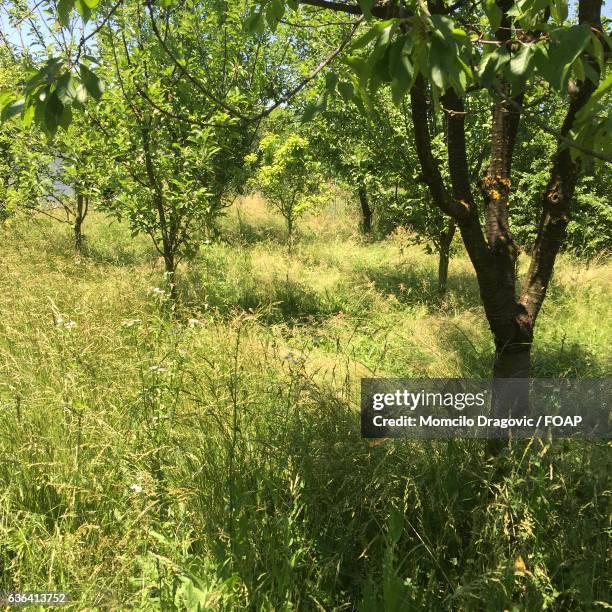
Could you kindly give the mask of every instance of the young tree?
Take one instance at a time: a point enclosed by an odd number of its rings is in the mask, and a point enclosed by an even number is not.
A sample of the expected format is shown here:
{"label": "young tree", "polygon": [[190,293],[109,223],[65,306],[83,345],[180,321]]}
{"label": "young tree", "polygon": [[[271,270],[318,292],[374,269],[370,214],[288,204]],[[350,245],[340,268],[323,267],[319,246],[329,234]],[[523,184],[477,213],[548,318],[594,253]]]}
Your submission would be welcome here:
{"label": "young tree", "polygon": [[[295,133],[285,134],[268,133],[260,142],[262,161],[251,183],[260,190],[270,205],[282,215],[286,223],[289,249],[290,252],[293,246],[295,221],[306,212],[314,208],[322,201],[321,184],[323,179],[320,162],[314,160],[307,139]],[[256,158],[252,156],[249,161],[254,162]]]}

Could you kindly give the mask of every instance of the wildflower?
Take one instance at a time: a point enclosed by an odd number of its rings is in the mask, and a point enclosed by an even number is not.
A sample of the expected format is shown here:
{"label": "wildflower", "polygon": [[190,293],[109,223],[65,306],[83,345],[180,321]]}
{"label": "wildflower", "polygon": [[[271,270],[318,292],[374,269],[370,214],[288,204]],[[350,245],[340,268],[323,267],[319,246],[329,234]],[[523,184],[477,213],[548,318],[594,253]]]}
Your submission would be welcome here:
{"label": "wildflower", "polygon": [[190,327],[194,327],[203,324],[198,319],[194,318],[189,318],[188,320],[188,324]]}
{"label": "wildflower", "polygon": [[168,293],[162,289],[158,287],[151,287],[150,292],[157,295],[161,298],[165,298],[170,297]]}
{"label": "wildflower", "polygon": [[141,321],[140,319],[130,319],[132,320],[127,320],[122,323],[122,327],[130,328],[134,326],[139,324]]}
{"label": "wildflower", "polygon": [[168,371],[167,368],[161,365],[154,365],[150,367],[149,366],[149,371],[156,373],[164,373]]}
{"label": "wildflower", "polygon": [[143,489],[140,485],[136,484],[132,484],[130,487],[130,489],[133,493],[138,494],[142,492],[143,490]]}
{"label": "wildflower", "polygon": [[58,315],[54,318],[54,322],[57,327],[63,327],[69,330],[74,328],[76,326],[76,322],[72,320],[67,321],[62,317]]}

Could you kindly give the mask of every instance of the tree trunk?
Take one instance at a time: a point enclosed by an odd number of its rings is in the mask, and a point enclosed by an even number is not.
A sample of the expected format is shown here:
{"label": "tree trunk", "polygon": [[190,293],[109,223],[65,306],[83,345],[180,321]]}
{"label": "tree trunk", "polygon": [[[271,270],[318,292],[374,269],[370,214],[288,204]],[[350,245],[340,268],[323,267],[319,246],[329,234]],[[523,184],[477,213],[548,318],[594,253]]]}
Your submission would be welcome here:
{"label": "tree trunk", "polygon": [[367,190],[365,184],[361,183],[358,190],[361,207],[362,215],[362,230],[364,234],[370,234],[372,227],[372,211],[369,205]]}
{"label": "tree trunk", "polygon": [[80,253],[82,249],[83,239],[82,226],[87,214],[88,206],[88,198],[87,198],[81,194],[77,194],[77,198],[75,214],[75,219],[73,228],[74,230],[75,250]]}
{"label": "tree trunk", "polygon": [[288,215],[286,219],[288,238],[288,252],[291,253],[293,249],[293,232],[294,220],[292,215]]}
{"label": "tree trunk", "polygon": [[454,220],[450,219],[446,230],[442,232],[440,238],[438,272],[438,291],[440,296],[445,295],[447,288],[448,270],[450,258],[450,250],[456,227]]}
{"label": "tree trunk", "polygon": [[164,260],[166,281],[171,298],[173,302],[177,299],[178,295],[175,276],[176,276],[176,265],[174,253],[170,251],[165,251],[163,255]]}

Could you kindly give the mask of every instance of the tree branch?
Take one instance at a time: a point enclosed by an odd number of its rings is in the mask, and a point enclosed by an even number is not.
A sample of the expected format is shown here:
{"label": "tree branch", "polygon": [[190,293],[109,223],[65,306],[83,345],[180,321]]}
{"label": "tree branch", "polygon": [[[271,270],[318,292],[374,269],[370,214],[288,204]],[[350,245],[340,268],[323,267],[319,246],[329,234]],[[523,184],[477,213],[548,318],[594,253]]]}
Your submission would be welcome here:
{"label": "tree branch", "polygon": [[[300,4],[323,8],[337,12],[341,12],[354,15],[364,15],[360,6],[356,4],[347,4],[330,0],[299,0]],[[382,6],[373,6],[370,11],[373,16],[383,19],[387,19],[400,16],[398,7],[389,4]]]}
{"label": "tree branch", "polygon": [[[524,283],[519,302],[523,307],[532,325],[534,324],[546,294],[553,270],[556,258],[565,238],[567,225],[570,219],[571,202],[580,172],[580,160],[573,160],[568,147],[564,146],[561,141],[554,156],[549,180],[545,191],[542,196],[542,211],[536,240],[529,269]],[[571,130],[578,112],[586,105],[598,85],[590,80],[578,81],[576,90],[571,97],[570,104],[559,135],[565,137]],[[601,0],[579,0],[579,23],[587,23],[593,27],[601,29]],[[586,57],[593,69],[599,74],[599,67],[592,57]]]}

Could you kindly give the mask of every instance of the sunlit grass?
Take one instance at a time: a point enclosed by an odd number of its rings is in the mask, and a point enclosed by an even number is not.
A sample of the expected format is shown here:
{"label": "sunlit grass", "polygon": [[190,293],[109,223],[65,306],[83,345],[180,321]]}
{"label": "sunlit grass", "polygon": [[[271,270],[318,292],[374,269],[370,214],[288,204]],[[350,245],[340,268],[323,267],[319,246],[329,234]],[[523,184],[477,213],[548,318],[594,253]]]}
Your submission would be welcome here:
{"label": "sunlit grass", "polygon": [[[225,222],[222,240],[203,247],[193,263],[180,267],[181,305],[173,311],[164,294],[162,268],[146,238],[131,238],[125,227],[94,214],[88,225],[87,254],[75,259],[68,233],[46,221],[22,219],[4,228],[0,292],[0,590],[68,590],[76,597],[75,609],[201,609],[413,610],[589,609],[611,598],[606,567],[610,455],[605,443],[563,443],[538,447],[523,460],[520,444],[505,480],[495,483],[478,441],[422,443],[399,441],[370,445],[359,437],[358,396],[359,376],[488,376],[493,349],[468,261],[462,254],[451,262],[448,296],[440,302],[435,288],[436,259],[397,237],[373,242],[361,238],[353,214],[323,214],[304,221],[294,253],[288,256],[281,223],[257,200],[243,203],[240,225],[233,209]],[[611,265],[582,263],[562,256],[536,332],[535,375],[597,377],[609,375]]]}

